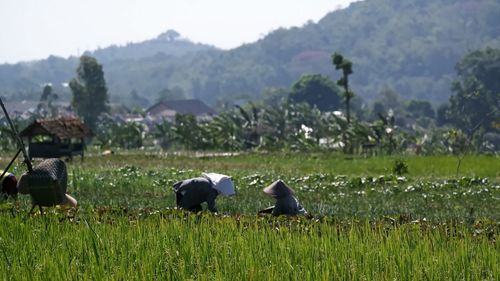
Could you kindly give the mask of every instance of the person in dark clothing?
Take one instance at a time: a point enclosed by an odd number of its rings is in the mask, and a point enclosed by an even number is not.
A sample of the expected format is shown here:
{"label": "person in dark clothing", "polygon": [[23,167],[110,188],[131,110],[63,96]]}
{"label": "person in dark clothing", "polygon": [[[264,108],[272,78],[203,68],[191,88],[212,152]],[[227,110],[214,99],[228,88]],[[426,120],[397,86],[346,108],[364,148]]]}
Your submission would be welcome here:
{"label": "person in dark clothing", "polygon": [[259,211],[259,214],[271,213],[273,216],[286,215],[292,216],[302,214],[307,214],[306,210],[300,205],[298,201],[294,196],[294,191],[289,187],[281,180],[277,180],[263,190],[267,194],[271,196],[276,199],[275,205]]}
{"label": "person in dark clothing", "polygon": [[61,160],[57,158],[50,158],[44,160],[34,167],[32,171],[22,174],[19,179],[17,186],[19,193],[24,194],[28,194],[31,196],[33,205],[48,206],[61,205],[76,208],[78,204],[76,199],[66,193],[67,189],[67,181],[68,177],[67,173],[66,164]]}
{"label": "person in dark clothing", "polygon": [[11,198],[16,198],[18,193],[17,186],[17,178],[11,173],[0,170],[0,176],[1,192],[4,198],[13,197]]}
{"label": "person in dark clothing", "polygon": [[217,212],[215,204],[215,200],[220,192],[215,189],[213,183],[209,179],[201,177],[196,178],[188,179],[178,182],[173,186],[176,197],[176,203],[178,208],[187,210],[193,212],[198,212],[202,210],[201,203],[206,202],[209,210],[212,212]]}

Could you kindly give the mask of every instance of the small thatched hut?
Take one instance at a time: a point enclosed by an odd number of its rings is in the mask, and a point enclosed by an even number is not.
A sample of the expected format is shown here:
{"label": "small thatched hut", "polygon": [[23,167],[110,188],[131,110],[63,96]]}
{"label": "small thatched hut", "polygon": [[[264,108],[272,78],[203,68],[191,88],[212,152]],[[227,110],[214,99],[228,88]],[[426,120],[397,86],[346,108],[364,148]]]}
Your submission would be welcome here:
{"label": "small thatched hut", "polygon": [[85,138],[93,136],[92,131],[77,118],[71,117],[59,117],[61,118],[43,119],[37,119],[20,133],[20,136],[28,139],[29,158],[57,158],[65,156],[71,158],[76,155],[81,155],[82,159],[84,155]]}

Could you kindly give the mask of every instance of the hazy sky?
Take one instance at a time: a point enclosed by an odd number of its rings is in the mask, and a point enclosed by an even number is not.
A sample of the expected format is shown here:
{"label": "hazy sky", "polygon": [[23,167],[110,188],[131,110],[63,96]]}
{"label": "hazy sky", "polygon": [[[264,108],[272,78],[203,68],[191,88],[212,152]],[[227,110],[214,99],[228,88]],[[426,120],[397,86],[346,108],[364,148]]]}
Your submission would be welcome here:
{"label": "hazy sky", "polygon": [[222,48],[227,49],[255,41],[278,27],[300,26],[309,20],[316,22],[329,12],[339,8],[348,6],[352,0],[140,0],[0,0],[0,63],[22,61],[47,58],[50,54],[61,56],[78,55],[86,51],[114,44],[118,45],[150,39],[169,29],[173,29],[193,41],[210,44]]}

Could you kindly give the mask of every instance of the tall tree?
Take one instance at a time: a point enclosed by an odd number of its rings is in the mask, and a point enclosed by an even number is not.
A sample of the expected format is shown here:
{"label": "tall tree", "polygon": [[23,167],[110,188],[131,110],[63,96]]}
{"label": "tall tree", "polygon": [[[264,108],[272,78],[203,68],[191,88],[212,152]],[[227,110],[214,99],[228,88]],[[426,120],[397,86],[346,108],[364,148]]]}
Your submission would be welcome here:
{"label": "tall tree", "polygon": [[72,105],[80,117],[82,117],[85,123],[92,128],[95,128],[97,119],[101,113],[110,111],[108,106],[109,100],[106,84],[102,67],[94,57],[83,55],[80,59],[80,63],[77,69],[77,77],[72,79],[69,84],[70,87],[73,94],[72,101]]}
{"label": "tall tree", "polygon": [[[353,73],[352,68],[352,62],[346,59],[340,54],[335,52],[332,56],[332,61],[335,66],[336,70],[342,70],[342,76],[337,82],[338,85],[344,88],[344,94],[343,92],[345,102],[346,110],[347,125],[349,127],[351,123],[350,112],[350,100],[354,97],[354,93],[349,90],[349,75]],[[344,139],[345,144],[344,149],[345,152],[352,152],[352,148],[348,142],[346,133]]]}
{"label": "tall tree", "polygon": [[352,62],[346,59],[339,53],[334,53],[332,56],[332,61],[335,66],[336,70],[342,70],[342,76],[337,82],[338,85],[344,88],[344,94],[343,92],[346,108],[346,112],[347,122],[350,123],[350,100],[354,97],[354,93],[349,90],[349,81],[348,79],[349,75],[353,73],[352,68]]}
{"label": "tall tree", "polygon": [[450,98],[449,116],[452,123],[456,126],[464,131],[470,137],[480,129],[483,131],[493,131],[495,127],[494,123],[500,119],[500,49],[488,49],[474,51],[466,55],[457,65],[458,80],[453,83],[453,88],[454,94]]}
{"label": "tall tree", "polygon": [[435,113],[433,108],[429,101],[415,100],[410,100],[406,105],[406,109],[412,116],[416,118],[419,117],[424,117],[433,118],[435,117]]}
{"label": "tall tree", "polygon": [[36,113],[41,116],[46,117],[54,117],[58,115],[58,109],[56,105],[54,105],[54,102],[58,99],[58,95],[52,91],[52,85],[48,84],[44,86],[42,94],[39,103],[37,107]]}
{"label": "tall tree", "polygon": [[307,102],[310,106],[315,106],[322,111],[331,111],[338,110],[341,104],[340,100],[339,91],[335,84],[328,78],[319,74],[308,74],[310,75],[305,75],[293,85],[290,95],[290,99],[295,102]]}

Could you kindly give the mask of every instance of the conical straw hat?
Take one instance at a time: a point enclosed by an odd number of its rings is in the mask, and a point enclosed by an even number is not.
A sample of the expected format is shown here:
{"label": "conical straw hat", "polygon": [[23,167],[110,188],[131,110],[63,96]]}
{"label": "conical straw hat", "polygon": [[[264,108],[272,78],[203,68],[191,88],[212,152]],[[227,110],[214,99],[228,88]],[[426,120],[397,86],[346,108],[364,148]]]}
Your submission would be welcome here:
{"label": "conical straw hat", "polygon": [[283,197],[291,195],[295,194],[294,193],[293,189],[292,189],[285,184],[282,180],[277,180],[267,187],[263,189],[263,192],[270,195],[274,197]]}

